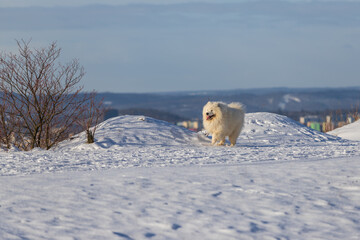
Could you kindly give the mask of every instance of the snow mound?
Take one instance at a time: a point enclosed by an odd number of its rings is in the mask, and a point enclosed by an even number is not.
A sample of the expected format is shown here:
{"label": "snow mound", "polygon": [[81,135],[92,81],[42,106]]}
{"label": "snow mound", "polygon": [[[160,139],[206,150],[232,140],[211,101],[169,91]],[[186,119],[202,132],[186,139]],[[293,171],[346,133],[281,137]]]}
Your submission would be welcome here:
{"label": "snow mound", "polygon": [[[204,145],[209,146],[211,141],[211,136],[207,137],[202,132],[196,133],[161,120],[157,120],[149,117],[139,116],[131,116],[127,115],[110,119],[100,124],[97,129],[95,136],[96,140],[95,144],[85,144],[86,137],[84,132],[76,136],[72,140],[68,140],[60,144],[57,149],[89,150],[106,149],[115,147],[134,146],[168,146],[191,145]],[[244,128],[239,137],[237,146],[254,146],[265,145],[269,146],[273,145],[296,144],[313,144],[319,142],[332,142],[345,141],[340,138],[335,136],[322,133],[306,127],[287,117],[271,113],[259,112],[261,113],[252,113],[246,114]]]}
{"label": "snow mound", "polygon": [[275,161],[288,161],[302,159],[325,159],[337,157],[359,156],[359,142],[345,140],[335,136],[324,134],[308,128],[284,116],[268,113],[248,113],[245,119],[245,127],[239,138],[235,147],[218,147],[210,146],[211,138],[201,133],[196,133],[166,122],[143,116],[122,116],[110,119],[98,125],[95,137],[96,142],[92,144],[86,144],[86,136],[84,132],[75,136],[70,140],[65,141],[49,151],[37,149],[27,152],[0,152],[0,175],[24,175],[37,173],[100,170],[117,168],[167,166],[212,165],[227,164],[234,165],[252,162]]}
{"label": "snow mound", "polygon": [[109,119],[98,125],[95,135],[95,144],[85,144],[85,132],[75,136],[72,140],[68,140],[62,143],[58,147],[58,149],[70,148],[71,149],[89,149],[93,148],[95,150],[101,148],[105,149],[117,146],[166,146],[193,144],[197,141],[197,134],[187,129],[171,124],[167,122],[144,116],[132,116],[126,115]]}
{"label": "snow mound", "polygon": [[329,134],[340,137],[345,139],[352,140],[360,141],[360,120],[359,120],[355,122],[344,126],[336,129],[332,131],[328,132]]}
{"label": "snow mound", "polygon": [[322,142],[338,142],[342,140],[338,137],[320,132],[309,128],[285,116],[271,113],[260,112],[258,113],[252,113],[246,114],[244,128],[240,136],[239,142],[245,143],[246,141],[255,142],[259,144],[263,143],[280,144],[312,144]]}

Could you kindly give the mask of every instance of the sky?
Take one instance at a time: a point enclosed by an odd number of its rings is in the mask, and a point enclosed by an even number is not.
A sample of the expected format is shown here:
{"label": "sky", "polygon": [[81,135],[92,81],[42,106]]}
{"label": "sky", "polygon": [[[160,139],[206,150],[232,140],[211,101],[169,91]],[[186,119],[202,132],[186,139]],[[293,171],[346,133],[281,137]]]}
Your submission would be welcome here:
{"label": "sky", "polygon": [[55,41],[62,50],[61,61],[65,63],[75,58],[84,66],[86,74],[82,80],[85,90],[95,90],[99,92],[155,92],[213,90],[279,87],[343,87],[360,86],[360,14],[360,1],[293,0],[283,1],[276,0],[266,1],[242,0],[238,1],[206,0],[201,1],[171,0],[70,0],[55,1],[49,0],[0,0],[0,52],[17,52],[16,39],[31,39],[31,46],[35,48],[45,47]]}

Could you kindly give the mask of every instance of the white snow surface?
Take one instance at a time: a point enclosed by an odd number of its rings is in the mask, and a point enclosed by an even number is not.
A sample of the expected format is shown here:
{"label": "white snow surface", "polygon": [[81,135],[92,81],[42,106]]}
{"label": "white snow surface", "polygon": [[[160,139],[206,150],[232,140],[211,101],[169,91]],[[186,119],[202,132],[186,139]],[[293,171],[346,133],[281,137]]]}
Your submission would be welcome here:
{"label": "white snow surface", "polygon": [[360,239],[360,142],[348,140],[314,131],[283,116],[269,113],[252,113],[246,115],[245,126],[235,147],[210,146],[210,137],[168,123],[144,116],[122,116],[108,120],[97,127],[95,144],[85,144],[85,134],[80,134],[49,151],[37,149],[29,152],[9,151],[0,151],[0,239],[218,239]]}
{"label": "white snow surface", "polygon": [[336,136],[338,136],[345,139],[354,140],[360,141],[360,120],[359,120],[352,123],[336,129],[327,133]]}

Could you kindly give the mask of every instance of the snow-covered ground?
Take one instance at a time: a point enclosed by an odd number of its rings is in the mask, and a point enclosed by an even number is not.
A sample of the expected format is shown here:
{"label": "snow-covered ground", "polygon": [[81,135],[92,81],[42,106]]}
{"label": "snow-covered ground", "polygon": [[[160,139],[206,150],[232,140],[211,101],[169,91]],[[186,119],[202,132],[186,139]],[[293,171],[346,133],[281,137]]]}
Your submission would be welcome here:
{"label": "snow-covered ground", "polygon": [[84,144],[85,136],[81,134],[73,139],[62,143],[55,149],[48,151],[36,149],[30,152],[0,152],[0,239],[360,239],[360,142],[347,140],[311,130],[283,116],[267,113],[246,114],[245,128],[241,134],[235,147],[210,147],[210,139],[201,133],[195,133],[155,119],[139,116],[125,116],[109,119],[98,127],[95,144]]}
{"label": "snow-covered ground", "polygon": [[354,140],[360,141],[360,120],[359,120],[352,123],[336,129],[332,131],[329,132],[329,134],[333,135],[338,136],[345,139]]}

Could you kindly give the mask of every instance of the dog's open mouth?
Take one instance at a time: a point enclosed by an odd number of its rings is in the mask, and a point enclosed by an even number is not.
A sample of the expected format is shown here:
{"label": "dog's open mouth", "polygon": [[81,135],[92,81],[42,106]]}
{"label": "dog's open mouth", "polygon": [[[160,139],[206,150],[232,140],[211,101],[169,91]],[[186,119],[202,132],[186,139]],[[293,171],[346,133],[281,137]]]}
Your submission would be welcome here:
{"label": "dog's open mouth", "polygon": [[211,120],[217,115],[210,113],[205,114],[207,115],[206,118],[206,120]]}

